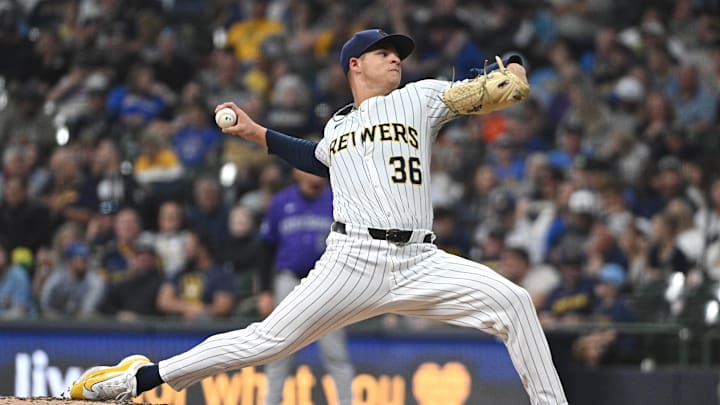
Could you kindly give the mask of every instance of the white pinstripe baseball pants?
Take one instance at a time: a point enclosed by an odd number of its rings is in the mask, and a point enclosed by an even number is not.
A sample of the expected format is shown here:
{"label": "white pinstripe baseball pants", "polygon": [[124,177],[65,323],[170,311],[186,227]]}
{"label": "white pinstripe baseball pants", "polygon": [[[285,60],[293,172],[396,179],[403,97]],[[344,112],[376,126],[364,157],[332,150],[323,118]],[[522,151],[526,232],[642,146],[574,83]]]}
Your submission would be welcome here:
{"label": "white pinstripe baseball pants", "polygon": [[331,232],[326,251],[311,272],[265,320],[250,325],[246,328],[212,336],[188,351],[159,362],[160,376],[172,387],[179,390],[216,373],[264,364],[291,354],[329,332],[346,325],[386,313],[416,316],[483,330],[502,339],[533,405],[562,405],[567,403],[561,384],[553,363],[547,342],[528,293],[487,267],[447,253],[430,244],[420,243],[399,246],[383,241]]}
{"label": "white pinstripe baseball pants", "polygon": [[[341,328],[325,335],[317,340],[323,364],[327,372],[332,376],[336,386],[337,394],[335,401],[341,405],[352,405],[352,381],[355,373],[347,352],[345,330]],[[265,365],[265,373],[268,380],[267,393],[265,400],[265,405],[282,405],[284,383],[289,374],[293,364],[293,354]],[[274,281],[274,302],[280,303],[301,282],[297,275],[288,271],[282,271],[275,274]]]}

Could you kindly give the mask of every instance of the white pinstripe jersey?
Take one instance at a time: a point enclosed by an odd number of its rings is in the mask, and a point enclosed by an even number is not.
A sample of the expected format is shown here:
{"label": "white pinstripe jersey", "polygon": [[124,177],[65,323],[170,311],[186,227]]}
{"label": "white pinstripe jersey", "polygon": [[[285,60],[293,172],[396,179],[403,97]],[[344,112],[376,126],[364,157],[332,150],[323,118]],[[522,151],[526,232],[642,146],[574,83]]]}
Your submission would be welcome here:
{"label": "white pinstripe jersey", "polygon": [[323,137],[315,151],[316,157],[329,167],[332,190],[335,221],[386,229],[432,229],[432,209],[430,193],[430,166],[431,148],[442,125],[456,117],[441,100],[442,93],[450,86],[450,82],[437,80],[422,80],[411,83],[384,96],[376,96],[363,101],[360,105],[344,115],[337,113],[326,124]]}

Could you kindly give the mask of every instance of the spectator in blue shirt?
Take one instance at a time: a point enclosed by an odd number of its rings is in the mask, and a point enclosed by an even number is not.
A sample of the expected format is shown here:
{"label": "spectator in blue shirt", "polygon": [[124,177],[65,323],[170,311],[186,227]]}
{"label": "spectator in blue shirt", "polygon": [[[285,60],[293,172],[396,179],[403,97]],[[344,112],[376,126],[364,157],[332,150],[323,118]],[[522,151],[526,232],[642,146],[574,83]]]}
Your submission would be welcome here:
{"label": "spectator in blue shirt", "polygon": [[155,82],[153,71],[148,65],[135,65],[128,74],[127,84],[113,88],[108,96],[107,103],[108,110],[113,114],[129,129],[138,129],[143,127],[162,113],[166,108],[168,104],[162,96],[163,92],[159,83]]}
{"label": "spectator in blue shirt", "polygon": [[202,169],[206,164],[216,164],[218,159],[218,154],[221,143],[221,134],[216,126],[212,124],[209,118],[209,113],[204,103],[199,100],[193,100],[184,106],[184,124],[174,135],[171,142],[172,147],[182,164],[184,168],[192,170]]}
{"label": "spectator in blue shirt", "polygon": [[523,158],[517,155],[515,149],[515,144],[510,134],[502,134],[492,143],[492,166],[497,178],[502,182],[516,184],[520,182],[524,177],[525,165]]}
{"label": "spectator in blue shirt", "polygon": [[19,265],[10,265],[7,252],[4,244],[0,241],[0,320],[21,319],[27,317],[32,307],[32,299],[30,279],[25,269]]}
{"label": "spectator in blue shirt", "polygon": [[572,168],[575,162],[578,157],[587,155],[587,152],[583,150],[583,137],[584,131],[580,123],[571,122],[561,125],[558,132],[560,145],[556,149],[552,150],[548,153],[548,158],[551,165],[566,170]]}

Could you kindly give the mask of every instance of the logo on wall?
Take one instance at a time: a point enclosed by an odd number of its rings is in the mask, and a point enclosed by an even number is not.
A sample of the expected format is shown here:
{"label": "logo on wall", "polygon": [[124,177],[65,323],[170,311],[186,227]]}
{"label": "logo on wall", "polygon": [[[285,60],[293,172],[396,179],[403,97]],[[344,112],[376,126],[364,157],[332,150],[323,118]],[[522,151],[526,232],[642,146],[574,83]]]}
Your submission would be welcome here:
{"label": "logo on wall", "polygon": [[418,368],[413,377],[413,393],[419,405],[463,405],[470,395],[471,391],[471,377],[465,366],[458,362],[450,362],[441,367],[435,363],[424,363]]}

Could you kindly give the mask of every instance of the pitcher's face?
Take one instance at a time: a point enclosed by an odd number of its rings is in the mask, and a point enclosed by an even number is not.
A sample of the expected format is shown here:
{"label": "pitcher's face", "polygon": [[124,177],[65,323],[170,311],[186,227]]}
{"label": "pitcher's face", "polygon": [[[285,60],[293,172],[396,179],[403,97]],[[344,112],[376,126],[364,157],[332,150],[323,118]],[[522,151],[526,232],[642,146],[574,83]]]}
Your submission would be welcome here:
{"label": "pitcher's face", "polygon": [[394,90],[399,86],[401,79],[401,60],[397,51],[391,45],[365,52],[360,58],[357,58],[359,68],[369,83],[376,83],[388,88],[388,91]]}

